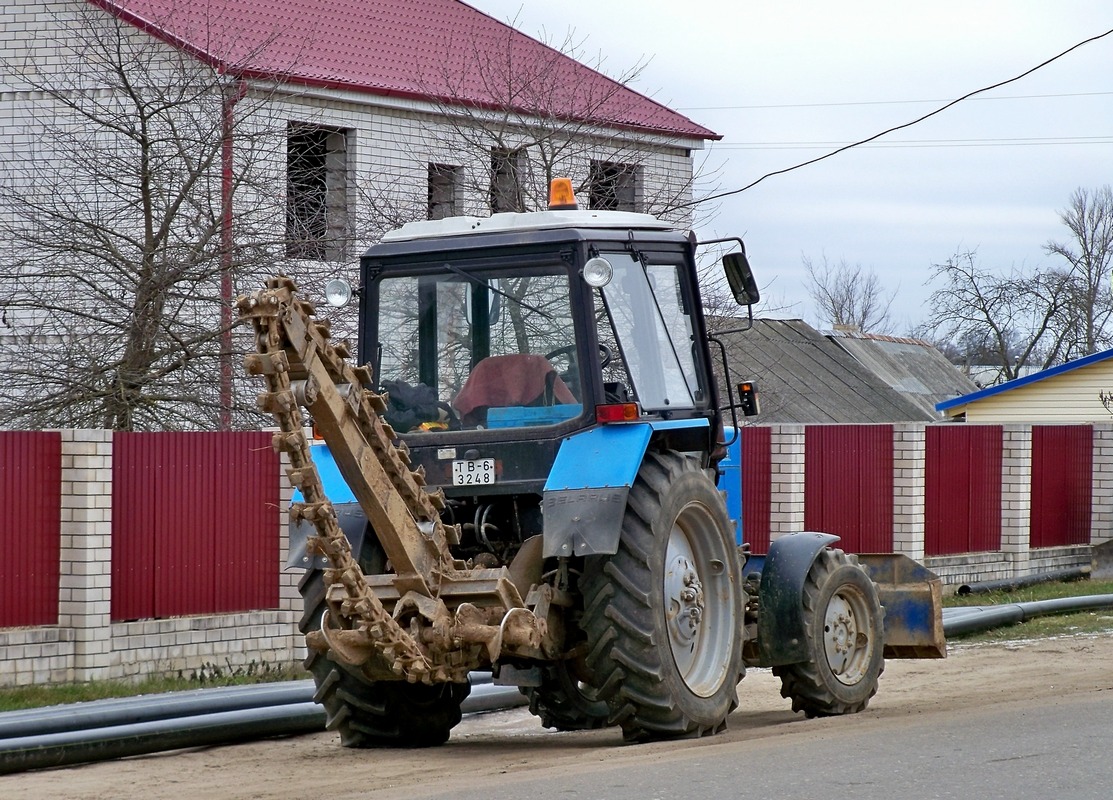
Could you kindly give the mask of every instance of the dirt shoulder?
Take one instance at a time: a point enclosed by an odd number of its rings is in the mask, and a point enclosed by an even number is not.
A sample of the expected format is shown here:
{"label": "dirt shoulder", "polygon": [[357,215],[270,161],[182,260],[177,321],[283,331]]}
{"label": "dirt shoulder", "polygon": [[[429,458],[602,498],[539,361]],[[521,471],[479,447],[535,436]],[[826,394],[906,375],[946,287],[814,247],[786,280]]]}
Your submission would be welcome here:
{"label": "dirt shoulder", "polygon": [[744,747],[747,740],[786,736],[807,737],[843,726],[897,725],[937,714],[941,725],[952,724],[968,709],[1026,702],[1033,697],[1059,697],[1113,690],[1113,635],[1106,634],[952,647],[947,659],[935,661],[889,661],[879,691],[866,712],[850,717],[810,720],[791,712],[787,701],[779,697],[779,681],[767,670],[752,670],[739,687],[740,707],[730,718],[728,732],[710,739],[622,747],[618,730],[577,733],[546,732],[524,709],[467,717],[455,731],[448,745],[430,750],[350,750],[339,747],[338,737],[330,733],[223,747],[183,751],[90,765],[0,777],[0,796],[33,800],[107,800],[136,795],[152,800],[328,797],[332,799],[413,796],[446,790],[448,783],[470,786],[496,785],[500,776],[527,770],[585,769],[598,764],[619,765],[681,755],[685,750],[727,744]]}

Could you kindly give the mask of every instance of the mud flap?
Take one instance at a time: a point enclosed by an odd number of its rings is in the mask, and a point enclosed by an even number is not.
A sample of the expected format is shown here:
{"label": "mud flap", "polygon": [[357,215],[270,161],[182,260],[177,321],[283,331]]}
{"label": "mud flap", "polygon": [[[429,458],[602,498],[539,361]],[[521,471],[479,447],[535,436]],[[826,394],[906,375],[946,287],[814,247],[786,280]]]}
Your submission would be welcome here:
{"label": "mud flap", "polygon": [[780,537],[772,542],[762,565],[759,591],[760,609],[757,626],[757,639],[759,659],[754,666],[772,666],[802,662],[808,659],[807,641],[802,600],[805,582],[812,565],[820,551],[837,543],[839,536],[816,532],[799,532]]}
{"label": "mud flap", "polygon": [[946,644],[942,622],[942,583],[938,576],[904,554],[858,554],[860,564],[877,586],[880,600],[885,612],[885,638],[884,657],[889,658],[913,658],[917,659],[942,658],[946,657]]}

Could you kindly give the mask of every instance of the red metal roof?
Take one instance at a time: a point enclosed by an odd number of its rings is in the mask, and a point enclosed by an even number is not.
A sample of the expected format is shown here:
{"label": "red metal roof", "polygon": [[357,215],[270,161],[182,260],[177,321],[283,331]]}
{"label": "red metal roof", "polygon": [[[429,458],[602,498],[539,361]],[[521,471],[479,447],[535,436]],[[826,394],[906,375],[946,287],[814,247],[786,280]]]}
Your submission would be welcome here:
{"label": "red metal roof", "polygon": [[[228,72],[250,78],[278,78],[303,84],[460,105],[512,109],[657,133],[716,140],[721,136],[659,103],[624,86],[458,0],[88,0],[112,14]],[[539,75],[538,79],[509,84],[503,77],[508,67],[516,76]]]}

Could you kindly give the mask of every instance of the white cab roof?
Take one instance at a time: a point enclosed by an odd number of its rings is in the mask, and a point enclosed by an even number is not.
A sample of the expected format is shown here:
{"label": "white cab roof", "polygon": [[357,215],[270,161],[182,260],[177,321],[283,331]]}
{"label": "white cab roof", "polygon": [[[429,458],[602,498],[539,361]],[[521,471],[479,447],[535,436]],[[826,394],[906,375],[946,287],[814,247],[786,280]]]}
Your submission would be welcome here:
{"label": "white cab roof", "polygon": [[541,211],[520,213],[510,212],[495,214],[489,217],[458,216],[437,220],[411,222],[382,236],[382,242],[396,242],[428,238],[435,238],[486,233],[502,233],[519,231],[568,228],[643,229],[656,230],[677,230],[676,226],[663,222],[652,215],[631,212],[589,210],[574,210],[552,211]]}

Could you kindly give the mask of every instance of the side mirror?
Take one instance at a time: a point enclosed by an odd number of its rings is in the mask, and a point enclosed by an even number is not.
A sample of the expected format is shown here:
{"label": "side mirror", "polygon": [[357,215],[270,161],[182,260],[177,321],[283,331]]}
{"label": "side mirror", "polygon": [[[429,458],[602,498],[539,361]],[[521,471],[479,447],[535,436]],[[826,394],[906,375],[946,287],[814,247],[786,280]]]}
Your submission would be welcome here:
{"label": "side mirror", "polygon": [[737,303],[742,306],[750,306],[758,302],[760,298],[760,293],[749,264],[744,250],[730,253],[723,256],[722,263],[727,280],[733,295]]}

